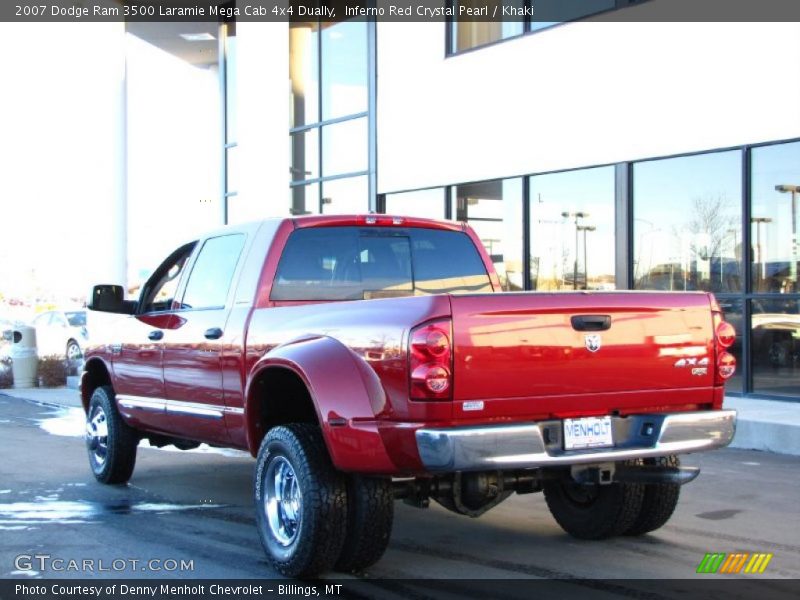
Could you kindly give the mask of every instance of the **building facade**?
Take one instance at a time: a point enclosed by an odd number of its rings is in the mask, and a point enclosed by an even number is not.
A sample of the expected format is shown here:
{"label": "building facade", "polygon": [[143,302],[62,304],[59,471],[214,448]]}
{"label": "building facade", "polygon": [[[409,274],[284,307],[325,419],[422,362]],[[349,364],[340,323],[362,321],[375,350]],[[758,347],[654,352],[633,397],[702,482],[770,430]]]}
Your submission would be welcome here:
{"label": "building facade", "polygon": [[[467,221],[477,230],[508,290],[700,290],[714,292],[740,336],[734,350],[740,365],[729,392],[791,400],[800,400],[800,290],[798,286],[797,196],[800,192],[800,81],[793,77],[800,48],[800,23],[695,23],[617,22],[584,13],[567,22],[460,23],[456,22],[398,23],[365,21],[222,24],[217,31],[223,128],[219,146],[223,169],[220,218],[232,222],[289,214],[381,212]],[[647,11],[659,0],[645,4],[599,0],[589,13],[606,10]]]}

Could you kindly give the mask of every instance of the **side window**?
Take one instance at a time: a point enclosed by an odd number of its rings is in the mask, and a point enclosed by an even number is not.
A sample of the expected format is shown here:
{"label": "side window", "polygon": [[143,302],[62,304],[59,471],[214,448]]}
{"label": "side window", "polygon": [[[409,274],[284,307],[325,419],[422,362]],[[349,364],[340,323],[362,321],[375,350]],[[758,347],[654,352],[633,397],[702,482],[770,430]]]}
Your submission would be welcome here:
{"label": "side window", "polygon": [[139,305],[139,313],[166,311],[171,309],[183,269],[195,245],[195,241],[177,249],[159,266],[143,287]]}
{"label": "side window", "polygon": [[243,234],[234,234],[208,239],[203,245],[192,269],[181,304],[181,308],[189,309],[220,308],[224,307],[239,258],[246,238]]}

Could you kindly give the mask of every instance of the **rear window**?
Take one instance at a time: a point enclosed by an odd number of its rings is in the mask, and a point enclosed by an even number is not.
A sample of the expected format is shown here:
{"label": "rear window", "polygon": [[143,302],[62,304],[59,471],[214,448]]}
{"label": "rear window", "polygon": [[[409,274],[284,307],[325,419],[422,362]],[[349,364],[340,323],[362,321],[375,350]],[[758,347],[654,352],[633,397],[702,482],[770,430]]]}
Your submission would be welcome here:
{"label": "rear window", "polygon": [[415,228],[390,229],[349,227],[321,227],[295,230],[290,236],[279,263],[270,299],[282,301],[327,300],[352,300],[445,293],[475,293],[492,291],[490,280],[479,254],[468,236],[462,232]]}

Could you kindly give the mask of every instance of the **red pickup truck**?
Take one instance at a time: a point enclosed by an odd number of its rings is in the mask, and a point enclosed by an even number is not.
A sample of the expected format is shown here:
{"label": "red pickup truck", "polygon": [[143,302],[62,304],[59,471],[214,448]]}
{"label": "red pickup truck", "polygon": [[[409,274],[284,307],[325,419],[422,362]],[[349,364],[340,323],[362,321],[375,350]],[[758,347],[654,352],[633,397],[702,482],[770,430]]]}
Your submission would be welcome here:
{"label": "red pickup truck", "polygon": [[177,248],[144,284],[138,301],[124,300],[121,286],[95,285],[88,308],[123,315],[105,338],[87,350],[80,390],[87,417],[87,444],[91,470],[101,483],[123,483],[132,476],[139,440],[186,449],[201,443],[244,449],[257,458],[254,490],[257,524],[263,545],[275,569],[288,576],[310,576],[332,568],[348,571],[363,569],[380,559],[390,538],[395,498],[422,508],[432,499],[452,511],[475,518],[515,493],[543,492],[555,520],[574,537],[592,539],[648,533],[664,525],[676,507],[680,486],[697,476],[697,469],[680,466],[677,455],[722,447],[732,441],[736,412],[722,409],[725,380],[734,373],[735,360],[727,350],[735,338],[711,293],[627,292],[502,293],[492,263],[474,232],[465,224],[376,215],[276,219],[221,229]]}

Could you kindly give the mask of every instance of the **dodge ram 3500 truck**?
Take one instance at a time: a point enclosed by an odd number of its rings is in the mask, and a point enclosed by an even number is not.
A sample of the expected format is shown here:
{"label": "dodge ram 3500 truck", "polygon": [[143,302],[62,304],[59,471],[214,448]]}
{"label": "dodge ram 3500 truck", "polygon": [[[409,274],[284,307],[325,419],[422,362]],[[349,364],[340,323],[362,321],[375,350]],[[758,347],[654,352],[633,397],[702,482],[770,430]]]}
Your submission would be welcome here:
{"label": "dodge ram 3500 truck", "polygon": [[724,447],[734,437],[735,411],[723,410],[724,382],[734,373],[734,332],[711,293],[638,292],[502,293],[492,262],[473,231],[465,224],[379,215],[285,218],[225,228],[178,247],[143,285],[138,301],[124,300],[121,286],[95,285],[88,307],[123,315],[87,353],[80,389],[87,418],[86,442],[92,472],[101,483],[124,483],[132,476],[139,440],[186,449],[201,443],[248,450],[256,459],[254,492],[257,528],[273,568],[288,576],[310,576],[332,568],[349,571],[364,569],[381,558],[391,535],[395,499],[423,508],[432,499],[455,513],[476,517],[512,495],[542,491],[557,523],[572,536],[590,539],[643,534],[663,526],[678,502],[680,486],[696,477],[698,469],[679,466],[678,455]]}

